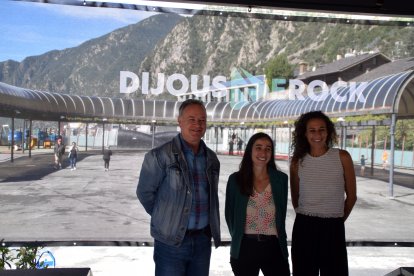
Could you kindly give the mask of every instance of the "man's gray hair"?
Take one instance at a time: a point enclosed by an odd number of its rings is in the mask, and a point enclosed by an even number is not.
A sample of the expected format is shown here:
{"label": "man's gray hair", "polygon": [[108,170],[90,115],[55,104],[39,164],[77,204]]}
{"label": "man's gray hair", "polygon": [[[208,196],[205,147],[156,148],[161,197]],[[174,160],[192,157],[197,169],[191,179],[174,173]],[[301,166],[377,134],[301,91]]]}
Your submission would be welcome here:
{"label": "man's gray hair", "polygon": [[202,101],[195,99],[188,99],[181,103],[181,104],[179,108],[179,117],[181,116],[185,108],[191,105],[197,105],[202,106],[202,108],[206,111],[204,104]]}

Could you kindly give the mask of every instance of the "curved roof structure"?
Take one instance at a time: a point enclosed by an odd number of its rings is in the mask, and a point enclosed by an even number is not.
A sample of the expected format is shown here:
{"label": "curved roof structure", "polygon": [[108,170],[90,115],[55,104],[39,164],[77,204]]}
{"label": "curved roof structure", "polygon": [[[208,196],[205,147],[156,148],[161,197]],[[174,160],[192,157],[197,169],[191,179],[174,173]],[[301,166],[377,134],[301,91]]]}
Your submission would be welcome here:
{"label": "curved roof structure", "polygon": [[[379,78],[365,83],[357,83],[320,92],[315,94],[312,90],[307,91],[307,97],[300,94],[291,95],[292,99],[282,100],[265,100],[254,102],[207,102],[206,107],[210,122],[216,123],[225,122],[252,122],[263,121],[268,122],[294,119],[307,111],[320,110],[333,117],[372,114],[396,114],[398,118],[407,118],[414,117],[414,71],[410,70]],[[144,123],[153,120],[168,123],[176,122],[180,102],[174,101],[125,99],[116,98],[81,96],[32,90],[13,86],[0,82],[0,116],[51,121],[103,121],[122,123]]]}

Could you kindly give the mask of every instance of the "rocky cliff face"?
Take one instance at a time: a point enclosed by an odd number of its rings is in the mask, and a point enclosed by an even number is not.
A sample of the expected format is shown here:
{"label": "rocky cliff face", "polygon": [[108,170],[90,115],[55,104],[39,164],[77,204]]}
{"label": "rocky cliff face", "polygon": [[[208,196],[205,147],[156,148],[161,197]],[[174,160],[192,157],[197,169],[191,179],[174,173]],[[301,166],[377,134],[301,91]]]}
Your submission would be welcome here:
{"label": "rocky cliff face", "polygon": [[[0,62],[0,81],[14,85],[34,89],[73,94],[118,97],[123,95],[119,93],[120,71],[130,71],[141,77],[142,72],[150,72],[150,85],[154,87],[158,73],[163,73],[167,76],[176,73],[185,75],[188,79],[191,75],[208,75],[212,77],[222,75],[229,78],[234,67],[242,68],[255,75],[263,74],[265,63],[282,52],[286,54],[293,65],[305,60],[311,66],[332,62],[339,54],[343,55],[351,51],[361,52],[379,51],[387,56],[400,58],[414,55],[414,27],[351,25],[314,22],[280,21],[239,17],[209,16],[196,15],[191,17],[183,17],[173,14],[160,14],[87,42],[77,47],[58,51],[52,51],[39,56],[29,57],[21,62],[10,61]],[[124,97],[143,97],[139,91]],[[172,96],[165,93],[157,97],[167,98]]]}
{"label": "rocky cliff face", "polygon": [[396,54],[394,45],[396,41],[401,41],[404,55],[405,57],[414,55],[414,47],[410,47],[414,42],[414,28],[408,27],[357,25],[349,25],[330,23],[281,21],[236,17],[202,16],[193,16],[182,21],[159,43],[151,54],[147,56],[141,66],[140,71],[152,72],[152,81],[155,82],[156,74],[160,73],[170,74],[178,72],[188,77],[192,74],[216,76],[221,75],[229,77],[234,67],[242,68],[253,74],[263,74],[266,63],[280,53],[285,53],[288,57],[291,64],[296,65],[302,61],[307,62],[311,68],[336,60],[337,56],[352,52],[357,53],[363,52],[378,51],[392,58]]}
{"label": "rocky cliff face", "polygon": [[180,69],[182,74],[189,74],[196,73],[201,75],[205,74],[214,75],[220,74],[229,75],[233,66],[237,66],[255,71],[258,68],[262,68],[267,61],[284,49],[284,37],[280,29],[286,30],[293,27],[291,22],[285,22],[281,24],[264,20],[222,17],[216,17],[194,16],[183,21],[175,27],[167,37],[157,45],[152,54],[145,59],[141,67],[142,71],[172,73]]}

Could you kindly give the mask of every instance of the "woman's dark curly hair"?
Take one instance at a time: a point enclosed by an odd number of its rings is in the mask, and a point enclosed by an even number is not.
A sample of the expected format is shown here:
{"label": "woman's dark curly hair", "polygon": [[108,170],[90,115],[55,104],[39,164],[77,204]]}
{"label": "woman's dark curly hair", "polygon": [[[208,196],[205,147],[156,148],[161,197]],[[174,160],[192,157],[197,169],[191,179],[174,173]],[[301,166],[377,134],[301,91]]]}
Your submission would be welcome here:
{"label": "woman's dark curly hair", "polygon": [[326,143],[328,148],[333,147],[337,142],[337,135],[335,127],[333,123],[330,118],[320,111],[312,111],[307,113],[302,114],[295,122],[294,126],[295,126],[292,137],[292,143],[291,148],[293,152],[292,159],[297,161],[303,158],[306,154],[310,152],[310,146],[306,137],[306,133],[307,127],[308,122],[313,119],[322,119],[326,123],[327,131],[327,136]]}
{"label": "woman's dark curly hair", "polygon": [[274,154],[275,154],[274,144],[270,136],[265,133],[260,132],[255,134],[250,138],[248,142],[240,165],[239,170],[236,176],[238,185],[241,193],[247,196],[251,196],[253,193],[253,180],[254,182],[253,167],[252,154],[253,146],[256,140],[264,138],[268,139],[271,143],[271,155],[270,159],[268,163],[268,167],[277,170],[275,162]]}

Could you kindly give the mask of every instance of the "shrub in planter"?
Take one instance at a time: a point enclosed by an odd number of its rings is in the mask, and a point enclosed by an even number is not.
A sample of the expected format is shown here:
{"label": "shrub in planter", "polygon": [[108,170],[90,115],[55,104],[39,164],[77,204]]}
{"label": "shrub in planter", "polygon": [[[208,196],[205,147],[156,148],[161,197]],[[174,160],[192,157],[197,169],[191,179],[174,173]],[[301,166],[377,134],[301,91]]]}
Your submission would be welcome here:
{"label": "shrub in planter", "polygon": [[20,269],[35,269],[38,267],[48,268],[44,266],[44,262],[42,260],[39,264],[37,261],[39,251],[43,247],[31,246],[24,246],[17,249],[11,249],[5,246],[2,239],[0,247],[0,270],[13,269],[13,268]]}
{"label": "shrub in planter", "polygon": [[0,270],[4,270],[7,268],[11,269],[10,268],[12,267],[12,263],[14,259],[14,258],[11,253],[11,251],[8,247],[0,246]]}

